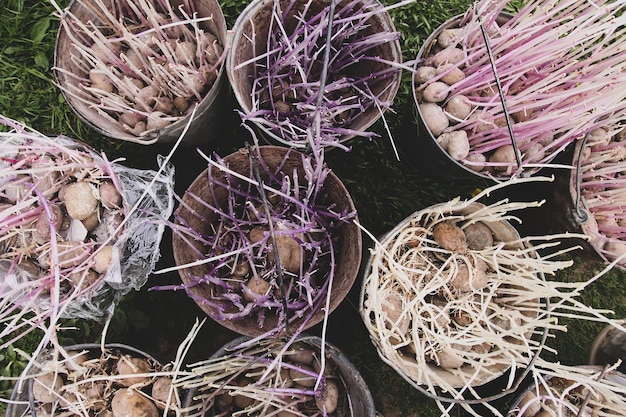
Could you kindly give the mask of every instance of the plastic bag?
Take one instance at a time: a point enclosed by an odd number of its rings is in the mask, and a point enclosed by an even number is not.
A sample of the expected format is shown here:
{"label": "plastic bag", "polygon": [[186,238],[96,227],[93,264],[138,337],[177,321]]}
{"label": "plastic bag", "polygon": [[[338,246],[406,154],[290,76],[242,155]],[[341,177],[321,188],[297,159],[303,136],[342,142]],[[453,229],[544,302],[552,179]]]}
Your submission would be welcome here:
{"label": "plastic bag", "polygon": [[[0,134],[0,320],[29,317],[53,322],[59,318],[82,318],[103,321],[111,314],[121,297],[133,289],[138,290],[147,280],[160,256],[159,247],[167,218],[172,214],[174,202],[174,168],[160,160],[161,168],[157,171],[129,168],[112,161],[80,142],[67,137],[48,137],[6,119],[0,119],[13,130]],[[90,216],[97,219],[95,227],[88,219],[78,219],[69,215],[66,203],[67,185],[85,182],[92,188],[98,206]],[[115,207],[105,202],[103,183],[112,184],[121,197],[121,203]],[[0,336],[5,336],[10,330],[8,325]],[[46,236],[45,231],[53,228],[53,232]]]}

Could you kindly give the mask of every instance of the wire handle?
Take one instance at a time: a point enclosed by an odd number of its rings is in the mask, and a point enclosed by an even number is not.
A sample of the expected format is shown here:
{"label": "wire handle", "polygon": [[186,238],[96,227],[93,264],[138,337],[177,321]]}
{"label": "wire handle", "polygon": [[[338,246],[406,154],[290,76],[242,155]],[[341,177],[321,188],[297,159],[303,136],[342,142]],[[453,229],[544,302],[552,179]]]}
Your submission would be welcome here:
{"label": "wire handle", "polygon": [[578,153],[575,157],[576,163],[574,175],[575,182],[574,187],[574,209],[571,215],[573,221],[579,225],[588,221],[589,219],[589,212],[584,206],[582,199],[581,184],[581,170],[583,153],[587,143],[590,133],[591,132],[587,132],[581,141]]}
{"label": "wire handle", "polygon": [[518,171],[522,171],[522,166],[521,155],[518,147],[515,138],[509,112],[507,108],[506,101],[499,76],[496,67],[494,58],[487,33],[481,18],[480,19],[480,28],[485,44],[492,71],[495,79],[498,92],[505,117],[506,123],[516,159]]}

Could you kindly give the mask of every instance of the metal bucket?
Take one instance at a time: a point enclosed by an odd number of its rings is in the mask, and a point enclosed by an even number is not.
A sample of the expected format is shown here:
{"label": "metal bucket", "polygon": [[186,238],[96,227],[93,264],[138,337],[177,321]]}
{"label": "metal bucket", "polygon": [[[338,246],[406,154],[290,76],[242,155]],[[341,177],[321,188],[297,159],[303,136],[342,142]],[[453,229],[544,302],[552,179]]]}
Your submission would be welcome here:
{"label": "metal bucket", "polygon": [[[590,350],[589,361],[589,365],[614,365],[619,360],[623,361],[617,369],[622,373],[626,373],[626,333],[611,325],[607,325],[596,337],[593,342],[592,346]],[[620,320],[619,324],[623,325],[626,324],[626,320]]]}
{"label": "metal bucket", "polygon": [[[226,183],[226,174],[217,167],[211,166],[199,175],[187,190],[175,215],[179,223],[190,228],[200,236],[212,236],[221,220],[220,215],[216,210],[225,210],[228,206],[229,190],[222,185]],[[322,321],[325,316],[336,309],[349,292],[357,277],[362,254],[362,239],[360,231],[356,224],[348,223],[334,225],[332,232],[335,243],[335,268],[329,310],[322,308],[315,310],[310,320],[305,323],[308,313],[301,317],[293,317],[288,326],[290,332],[296,332],[304,324],[303,331]],[[256,336],[272,331],[278,331],[280,316],[268,311],[261,327],[255,315],[249,314],[243,318],[231,319],[220,319],[217,305],[222,306],[228,304],[223,300],[216,300],[217,285],[208,281],[189,287],[188,292],[202,310],[224,327],[243,335]],[[295,150],[278,146],[261,146],[255,154],[259,156],[259,165],[267,166],[274,172],[292,173],[296,171],[299,178],[306,178],[301,153]],[[355,212],[355,208],[349,193],[338,177],[330,172],[323,185],[324,202],[338,212]],[[192,242],[175,233],[172,240],[174,258],[177,266],[189,265],[198,260],[198,253],[206,254],[207,249],[199,239]],[[224,163],[233,171],[244,176],[249,175],[251,163],[248,151],[240,150],[223,158]],[[202,264],[179,269],[183,283],[192,284],[200,277],[213,273],[209,264]],[[262,173],[262,177],[267,177],[267,173]]]}
{"label": "metal bucket", "polygon": [[[253,85],[256,63],[249,60],[266,52],[273,6],[278,2],[274,0],[253,0],[238,17],[233,29],[231,47],[227,55],[227,73],[235,97],[243,113],[248,115],[253,109]],[[289,18],[285,22],[286,26],[296,21],[303,12],[309,17],[313,16],[329,5],[329,0],[296,0],[292,5],[290,0],[279,0],[278,3],[283,11],[289,9]],[[253,123],[253,128],[270,144],[290,146],[301,149],[308,147],[308,142],[281,135],[258,123]],[[381,101],[392,101],[398,91],[401,80],[401,71],[398,70],[397,75],[375,84],[372,90],[375,95],[379,95]],[[371,33],[387,33],[396,31],[392,19],[385,10],[371,16],[367,22],[367,30]],[[381,117],[380,109],[371,107],[356,117],[350,126],[340,126],[357,132],[364,132]],[[403,61],[399,41],[385,43],[377,47],[373,54],[389,61],[399,63]],[[387,69],[387,64],[368,61],[355,65],[354,73],[367,74]],[[360,0],[361,4],[369,7],[380,6],[377,0]],[[355,133],[344,133],[339,139],[340,144],[354,137]],[[339,3],[336,8],[342,7]]]}
{"label": "metal bucket", "polygon": [[[427,126],[419,106],[420,100],[416,93],[416,82],[413,76],[412,81],[412,98],[407,101],[402,118],[398,143],[401,150],[401,154],[410,166],[416,168],[433,177],[453,179],[482,179],[487,180],[491,183],[498,182],[497,178],[504,179],[509,178],[504,176],[500,177],[497,173],[492,174],[476,171],[456,160],[440,145],[433,134]],[[446,29],[459,27],[465,15],[458,15],[449,19],[430,34],[418,52],[414,70],[418,69],[423,63],[425,59],[436,45],[438,36]],[[500,25],[510,19],[512,15],[502,12],[496,20]]]}
{"label": "metal bucket", "polygon": [[[557,410],[544,410],[540,404],[542,399],[553,408],[554,404],[545,391],[545,385],[538,386],[531,383],[531,385],[519,391],[513,400],[506,415],[508,417],[537,417],[545,415],[563,415],[582,416],[587,414],[582,410],[578,409],[585,401],[578,402],[577,404],[560,405]],[[577,390],[582,391],[579,387],[572,389],[571,385],[577,382],[571,380],[572,376],[566,373],[563,375],[545,375],[544,380],[551,388],[556,393],[553,395],[563,401],[567,401],[567,396]],[[574,372],[577,368],[583,370],[587,370],[591,373],[597,374],[593,379],[600,382],[605,381],[612,384],[619,385],[624,385],[626,382],[626,375],[617,370],[613,370],[606,373],[602,366],[592,365],[581,365],[573,367]],[[600,393],[595,393],[589,388],[585,386],[584,390],[587,398],[594,397]],[[542,395],[537,396],[538,390]],[[606,415],[618,415],[616,414],[608,414],[608,411]]]}
{"label": "metal bucket", "polygon": [[[412,328],[406,341],[397,335],[395,340],[385,339],[383,328],[387,329],[387,335],[393,327],[385,327],[385,318],[395,314],[382,304],[381,300],[393,293],[385,292],[386,285],[390,282],[379,275],[375,265],[377,254],[373,250],[364,269],[360,300],[360,312],[380,357],[413,387],[423,394],[443,402],[462,404],[466,406],[481,407],[484,403],[504,401],[504,397],[515,391],[530,370],[530,365],[539,357],[548,333],[547,327],[533,329],[541,338],[536,349],[525,352],[527,364],[522,365],[520,360],[514,370],[510,363],[487,361],[479,371],[474,364],[464,364],[455,370],[449,370],[434,363],[423,362],[424,358],[416,358],[412,352],[405,349],[412,341],[420,339],[412,339],[417,332]],[[452,209],[450,205],[438,204],[412,214],[379,239],[382,253],[407,247],[411,245],[419,246],[416,236],[420,233],[426,234],[426,227],[422,223],[429,213],[440,213],[444,217],[457,218],[481,211],[486,207],[482,203],[473,202],[466,205],[462,203]],[[513,225],[506,220],[485,222],[495,241],[507,246],[507,242],[516,242],[509,248],[532,249],[531,244],[519,242],[519,233]],[[408,271],[420,271],[425,268],[415,259],[399,259],[407,253],[397,252],[402,254],[396,258],[381,260],[382,265],[397,262]],[[403,303],[403,312],[410,311],[417,315],[419,302],[406,307]],[[415,242],[407,243],[395,239],[399,236],[412,236]],[[443,381],[458,392],[446,391],[448,387],[437,385],[436,381]],[[543,272],[536,272],[537,279],[545,280]],[[549,301],[537,299],[531,300],[538,305]],[[422,294],[415,294],[415,300],[422,300]],[[529,311],[523,311],[522,314],[534,317]],[[523,336],[529,338],[533,336],[530,331]],[[529,252],[522,256],[530,258],[533,254]],[[441,395],[431,392],[434,387]],[[549,314],[549,307],[541,314]],[[397,324],[398,331],[402,330],[402,326]],[[402,293],[398,299],[402,299],[406,293]],[[368,307],[369,303],[378,307]],[[493,337],[500,337],[496,332]],[[451,398],[445,397],[446,392]],[[433,287],[433,293],[438,289]]]}
{"label": "metal bucket", "polygon": [[[294,344],[311,350],[318,355],[323,345],[326,358],[336,369],[336,374],[332,379],[337,380],[337,375],[346,392],[340,392],[340,401],[344,396],[346,400],[342,402],[343,407],[337,409],[336,412],[328,415],[337,415],[357,417],[373,417],[377,416],[373,399],[368,387],[359,371],[346,355],[341,352],[337,347],[317,336],[302,334],[295,339]],[[183,409],[188,410],[198,399],[198,390],[204,391],[201,396],[204,402],[208,402],[213,397],[220,395],[219,391],[208,394],[200,387],[193,387],[187,391],[187,394],[183,400]],[[250,340],[249,337],[244,336],[233,340],[222,347],[209,358],[214,361],[231,354],[236,347]],[[281,341],[274,341],[270,346],[277,349],[282,348],[285,343]],[[232,388],[222,390],[230,396],[236,395]],[[287,361],[289,355],[284,355],[282,363]],[[188,412],[183,415],[187,417],[194,413]],[[227,412],[219,415],[234,415]],[[290,366],[285,363],[285,370]],[[211,410],[204,409],[207,413]],[[285,415],[296,415],[287,413]],[[303,414],[298,413],[297,415],[307,415]]]}
{"label": "metal bucket", "polygon": [[[21,387],[16,385],[11,393],[10,400],[7,404],[5,417],[36,417],[38,413],[35,399],[33,395],[33,379],[40,373],[40,369],[33,365],[24,377],[25,379],[24,383]],[[159,361],[149,354],[143,351],[128,345],[116,343],[110,343],[105,345],[105,349],[119,352],[123,354],[129,354],[133,357],[146,359],[153,363],[160,365]],[[91,353],[101,352],[101,344],[77,344],[64,347],[67,352],[79,352],[84,351]],[[44,352],[40,357],[45,359],[48,353]]]}
{"label": "metal bucket", "polygon": [[[80,67],[73,59],[75,45],[62,20],[57,36],[54,54],[54,74],[65,100],[80,119],[97,132],[112,138],[145,144],[158,143],[167,144],[175,142],[189,123],[189,127],[182,142],[185,145],[201,145],[212,141],[221,135],[225,119],[233,116],[232,97],[225,74],[224,61],[220,64],[217,76],[213,84],[197,104],[194,117],[191,121],[191,107],[185,116],[167,126],[145,136],[139,136],[132,134],[106,116],[99,113],[90,103],[71,95],[66,91],[68,86],[78,87],[84,79],[88,78],[85,69]],[[198,23],[201,28],[214,34],[224,49],[228,47],[226,22],[219,3],[214,0],[192,0],[199,17],[211,17],[211,19]],[[104,23],[100,16],[96,0],[73,0],[67,9],[83,23],[92,22],[97,26]],[[104,0],[103,3],[113,9],[113,0]]]}

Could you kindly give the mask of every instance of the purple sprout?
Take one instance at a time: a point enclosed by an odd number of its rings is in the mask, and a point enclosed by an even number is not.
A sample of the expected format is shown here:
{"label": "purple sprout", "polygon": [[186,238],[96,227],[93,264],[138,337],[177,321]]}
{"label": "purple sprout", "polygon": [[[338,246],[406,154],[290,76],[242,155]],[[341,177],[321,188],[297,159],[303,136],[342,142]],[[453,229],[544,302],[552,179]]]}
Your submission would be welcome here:
{"label": "purple sprout", "polygon": [[[345,195],[337,197],[337,181],[328,168],[310,156],[278,147],[253,147],[250,151],[223,159],[216,155],[213,159],[205,156],[209,167],[186,192],[177,211],[173,227],[175,255],[183,280],[181,285],[155,287],[159,289],[182,289],[215,320],[228,326],[244,326],[238,331],[247,334],[281,331],[286,327],[307,328],[320,315],[328,293],[336,279],[340,253],[346,245],[352,245],[342,233],[355,225],[348,224],[357,217],[353,206],[345,202]],[[280,153],[273,155],[267,148]],[[257,180],[256,168],[262,181]],[[346,272],[340,269],[343,280]]]}
{"label": "purple sprout", "polygon": [[[329,21],[331,6],[310,1],[305,4],[293,0],[286,2],[274,2],[271,6],[271,18],[265,33],[264,28],[253,28],[256,43],[266,50],[249,59],[234,63],[234,74],[250,72],[252,101],[250,107],[244,110],[243,119],[262,127],[280,141],[292,146],[304,148],[309,145],[312,131],[314,140],[321,146],[342,146],[341,142],[355,136],[374,137],[374,133],[364,131],[375,119],[364,123],[364,115],[381,114],[390,107],[398,87],[401,70],[398,49],[399,33],[389,28],[381,27],[381,19],[386,10],[380,3],[356,0],[337,2],[330,28]],[[331,30],[330,50],[327,52],[327,34]],[[324,85],[324,97],[320,97],[320,85]]]}

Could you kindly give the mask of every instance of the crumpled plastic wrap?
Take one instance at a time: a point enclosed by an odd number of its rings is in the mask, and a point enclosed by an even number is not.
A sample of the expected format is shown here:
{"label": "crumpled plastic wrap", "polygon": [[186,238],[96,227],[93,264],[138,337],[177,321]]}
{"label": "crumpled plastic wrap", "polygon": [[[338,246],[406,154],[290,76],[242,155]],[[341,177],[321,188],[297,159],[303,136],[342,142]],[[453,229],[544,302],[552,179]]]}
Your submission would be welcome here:
{"label": "crumpled plastic wrap", "polygon": [[[132,290],[138,290],[144,285],[160,257],[159,247],[167,220],[172,213],[174,204],[174,167],[165,163],[163,158],[159,157],[160,171],[129,168],[116,161],[111,162],[103,155],[76,140],[63,136],[51,138],[18,125],[0,120],[14,129],[10,132],[0,133],[0,223],[0,244],[2,251],[0,262],[0,313],[5,318],[11,314],[28,314],[30,310],[39,317],[50,318],[54,317],[79,318],[103,321],[112,314],[122,296]],[[107,223],[101,220],[100,225],[107,224],[104,230],[82,232],[93,251],[80,265],[94,265],[94,251],[105,243],[114,247],[110,263],[94,283],[84,288],[79,285],[72,287],[70,278],[71,268],[54,267],[62,261],[52,262],[53,255],[46,254],[49,268],[42,266],[41,256],[29,259],[31,264],[40,263],[34,268],[19,267],[20,256],[10,255],[16,249],[9,245],[16,242],[5,238],[13,233],[23,241],[15,244],[19,252],[28,248],[34,235],[34,228],[22,222],[20,232],[16,234],[12,226],[13,218],[19,218],[20,214],[48,204],[43,204],[44,192],[32,190],[31,203],[23,210],[18,207],[19,198],[13,202],[7,199],[7,184],[21,176],[21,169],[33,171],[30,161],[24,163],[24,155],[33,144],[56,152],[60,149],[68,149],[89,154],[122,194],[122,204],[115,208],[118,222]],[[68,234],[78,233],[69,229],[57,231],[58,241],[64,241]],[[26,145],[25,150],[16,151],[12,145]],[[58,206],[59,194],[53,193],[51,198]],[[70,168],[64,167],[58,170],[62,172]],[[108,209],[99,212],[110,213]],[[68,239],[80,240],[72,236]],[[71,224],[78,223],[74,218]]]}
{"label": "crumpled plastic wrap", "polygon": [[132,290],[139,290],[145,283],[160,257],[159,247],[165,227],[165,220],[172,214],[174,205],[174,167],[168,164],[155,179],[156,171],[134,169],[118,164],[113,164],[113,168],[124,194],[124,209],[128,211],[140,202],[136,210],[132,212],[128,216],[121,235],[115,243],[122,257],[113,260],[106,273],[101,287],[90,296],[80,297],[66,310],[66,317],[78,317],[97,320],[101,320],[110,314],[121,297]]}

